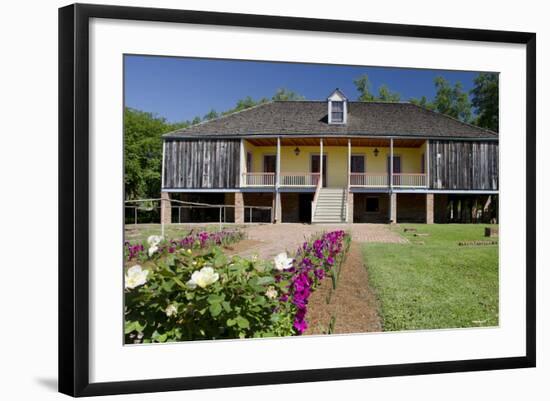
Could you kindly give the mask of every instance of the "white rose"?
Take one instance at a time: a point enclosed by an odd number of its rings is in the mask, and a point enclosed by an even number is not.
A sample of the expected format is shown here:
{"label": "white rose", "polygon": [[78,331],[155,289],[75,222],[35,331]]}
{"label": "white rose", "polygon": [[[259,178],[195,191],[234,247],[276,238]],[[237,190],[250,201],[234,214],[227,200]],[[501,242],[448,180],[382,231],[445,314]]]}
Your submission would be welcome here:
{"label": "white rose", "polygon": [[157,246],[163,239],[163,237],[161,236],[153,235],[148,237],[147,241],[150,247]]}
{"label": "white rose", "polygon": [[125,289],[133,289],[146,283],[149,272],[148,270],[143,270],[140,265],[135,265],[127,270],[125,277]]}
{"label": "white rose", "polygon": [[150,258],[154,253],[158,251],[158,247],[155,245],[156,246],[151,246],[148,250],[148,254]]}
{"label": "white rose", "polygon": [[269,286],[265,294],[269,299],[274,299],[276,298],[278,293],[277,292],[273,286]]}
{"label": "white rose", "polygon": [[293,259],[288,257],[286,252],[284,252],[279,254],[274,258],[275,268],[276,270],[281,271],[289,269],[293,267]]}
{"label": "white rose", "polygon": [[204,288],[211,284],[215,282],[219,279],[219,274],[214,272],[213,268],[208,266],[204,266],[200,271],[195,271],[192,275],[190,280],[186,284],[189,288],[193,289],[197,286]]}
{"label": "white rose", "polygon": [[170,317],[177,314],[177,308],[175,305],[171,304],[166,307],[165,312],[168,317]]}

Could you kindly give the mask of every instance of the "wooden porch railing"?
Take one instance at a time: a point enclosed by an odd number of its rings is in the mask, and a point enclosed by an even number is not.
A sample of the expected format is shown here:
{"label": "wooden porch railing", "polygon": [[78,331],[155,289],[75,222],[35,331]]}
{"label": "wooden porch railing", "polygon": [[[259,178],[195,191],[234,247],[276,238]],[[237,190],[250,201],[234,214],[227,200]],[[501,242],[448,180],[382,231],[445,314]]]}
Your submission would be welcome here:
{"label": "wooden porch railing", "polygon": [[388,174],[386,173],[350,173],[350,187],[386,187],[389,185]]}
{"label": "wooden porch railing", "polygon": [[392,178],[394,187],[420,188],[426,187],[426,174],[406,173],[402,173],[398,174],[393,174]]}
{"label": "wooden porch railing", "polygon": [[322,185],[322,181],[319,179],[317,182],[314,196],[311,207],[311,221],[312,223],[314,219],[315,211],[319,195],[320,189]]}
{"label": "wooden porch railing", "polygon": [[244,186],[251,187],[258,187],[275,186],[275,173],[269,173],[259,172],[257,173],[253,172],[251,173],[243,173]]}
{"label": "wooden porch railing", "polygon": [[299,173],[285,172],[281,173],[280,180],[280,185],[283,186],[301,187],[316,186],[318,185],[320,174],[318,173]]}

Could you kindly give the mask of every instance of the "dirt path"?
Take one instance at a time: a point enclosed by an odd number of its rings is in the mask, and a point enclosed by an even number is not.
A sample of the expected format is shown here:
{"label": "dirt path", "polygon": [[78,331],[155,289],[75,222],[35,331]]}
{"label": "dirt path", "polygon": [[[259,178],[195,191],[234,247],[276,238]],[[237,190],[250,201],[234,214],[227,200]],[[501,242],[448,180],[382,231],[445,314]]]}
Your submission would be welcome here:
{"label": "dirt path", "polygon": [[[368,274],[363,262],[360,243],[353,241],[346,260],[342,268],[336,290],[332,290],[332,282],[330,278],[323,280],[322,285],[310,296],[307,318],[309,325],[306,335],[327,334],[331,320],[335,316],[332,334],[378,332],[382,331],[381,321],[378,312],[378,300],[368,284]],[[330,301],[327,305],[327,297],[330,297]]]}
{"label": "dirt path", "polygon": [[350,232],[354,241],[361,242],[398,243],[404,243],[408,242],[407,240],[391,230],[388,225],[382,224],[310,224],[284,223],[282,224],[262,224],[246,226],[244,229],[247,235],[247,239],[254,241],[254,246],[248,247],[242,246],[237,253],[241,256],[248,257],[256,254],[261,258],[271,258],[283,251],[293,254],[301,243],[316,233],[342,229]]}

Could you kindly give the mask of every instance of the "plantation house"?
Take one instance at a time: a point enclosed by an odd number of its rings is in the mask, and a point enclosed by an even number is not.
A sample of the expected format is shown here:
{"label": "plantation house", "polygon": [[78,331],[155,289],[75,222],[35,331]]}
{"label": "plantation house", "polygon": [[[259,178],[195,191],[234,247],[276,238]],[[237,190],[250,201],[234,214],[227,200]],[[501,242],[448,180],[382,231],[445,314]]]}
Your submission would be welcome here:
{"label": "plantation house", "polygon": [[[278,222],[426,222],[473,221],[495,219],[498,189],[498,134],[409,103],[365,102],[350,101],[337,88],[325,101],[273,101],[166,134],[164,138],[162,180],[163,222],[175,221],[169,200],[178,199],[184,201],[232,205],[224,219],[238,223],[262,220]],[[192,219],[208,218],[207,212],[193,216],[193,210],[185,209],[186,217]],[[268,215],[249,206],[269,206]]]}

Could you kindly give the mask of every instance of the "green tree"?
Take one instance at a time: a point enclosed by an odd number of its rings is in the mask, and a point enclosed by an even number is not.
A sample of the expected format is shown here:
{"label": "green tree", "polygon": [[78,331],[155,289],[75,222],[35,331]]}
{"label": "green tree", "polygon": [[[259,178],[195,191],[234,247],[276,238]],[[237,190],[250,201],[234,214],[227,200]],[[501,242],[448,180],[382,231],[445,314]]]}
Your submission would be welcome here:
{"label": "green tree", "polygon": [[368,102],[377,101],[396,102],[400,101],[401,97],[399,93],[391,91],[385,83],[381,85],[378,90],[378,95],[375,95],[372,91],[370,81],[367,74],[363,74],[363,75],[353,81],[359,94],[358,100]]}
{"label": "green tree", "polygon": [[472,97],[472,103],[476,111],[477,117],[475,120],[476,125],[498,132],[499,128],[499,78],[497,73],[480,73],[474,80],[474,87],[471,91]]}
{"label": "green tree", "polygon": [[431,102],[429,102],[426,96],[422,96],[420,99],[412,98],[411,97],[410,102],[419,106],[426,108],[430,110],[434,110],[435,105]]}
{"label": "green tree", "polygon": [[393,102],[399,102],[401,97],[399,93],[391,91],[387,86],[388,85],[382,84],[379,88],[378,100],[382,101]]}
{"label": "green tree", "polygon": [[162,145],[162,135],[173,130],[186,126],[189,123],[168,124],[166,120],[149,113],[125,107],[124,116],[124,140],[125,172],[124,176],[125,184],[125,199],[134,199],[154,197],[158,197],[160,193],[161,179]]}
{"label": "green tree", "polygon": [[195,116],[192,121],[191,124],[194,125],[198,124],[202,121],[201,120],[200,116]]}
{"label": "green tree", "polygon": [[374,96],[371,91],[371,85],[367,74],[365,74],[354,80],[354,83],[359,94],[358,99],[360,101],[372,101],[376,100]]}
{"label": "green tree", "polygon": [[464,91],[460,82],[456,82],[453,87],[445,78],[439,76],[434,79],[434,83],[436,88],[436,94],[433,101],[429,103],[425,96],[419,99],[410,99],[410,102],[427,108],[452,117],[467,123],[471,122],[472,116],[472,105],[468,97],[468,93]]}
{"label": "green tree", "polygon": [[211,109],[203,118],[204,121],[210,120],[214,119],[218,117],[218,113],[213,109]]}
{"label": "green tree", "polygon": [[273,101],[288,101],[305,100],[305,97],[291,90],[289,90],[285,88],[281,88],[276,91],[272,98]]}

